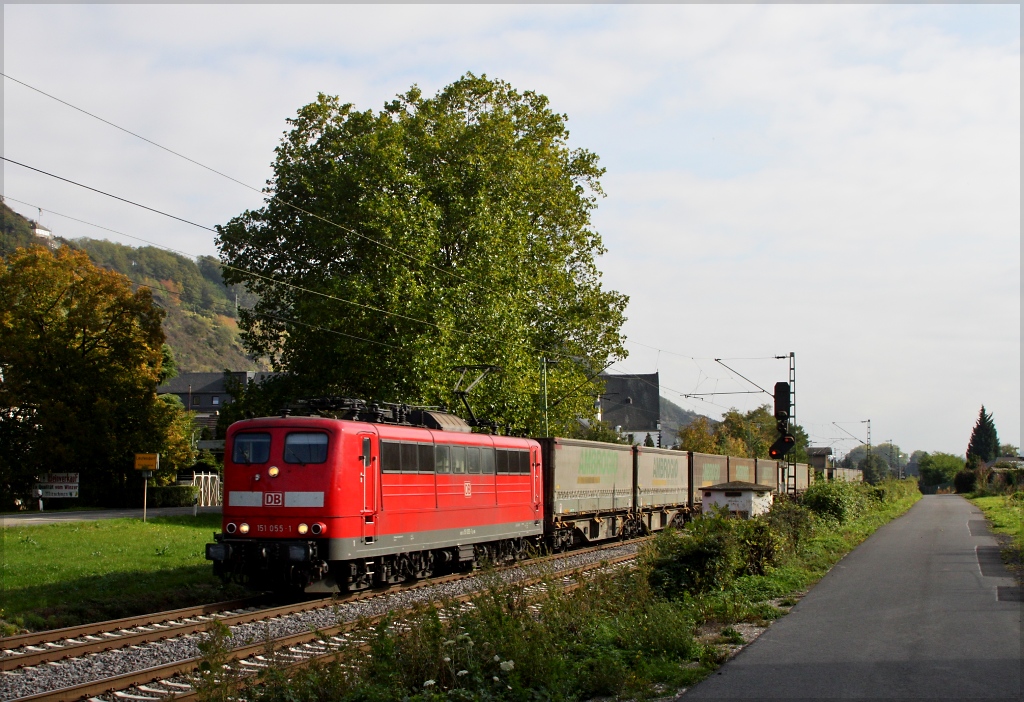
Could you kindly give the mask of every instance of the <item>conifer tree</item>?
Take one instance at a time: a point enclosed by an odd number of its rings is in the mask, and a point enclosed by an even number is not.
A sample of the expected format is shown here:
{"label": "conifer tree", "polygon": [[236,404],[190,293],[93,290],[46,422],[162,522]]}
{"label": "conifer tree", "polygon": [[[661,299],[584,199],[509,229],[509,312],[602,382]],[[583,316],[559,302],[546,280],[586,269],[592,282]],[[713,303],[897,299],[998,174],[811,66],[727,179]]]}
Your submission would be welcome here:
{"label": "conifer tree", "polygon": [[992,415],[982,406],[976,423],[972,431],[967,452],[968,460],[973,455],[983,462],[993,461],[999,454],[999,442],[996,428],[994,424]]}

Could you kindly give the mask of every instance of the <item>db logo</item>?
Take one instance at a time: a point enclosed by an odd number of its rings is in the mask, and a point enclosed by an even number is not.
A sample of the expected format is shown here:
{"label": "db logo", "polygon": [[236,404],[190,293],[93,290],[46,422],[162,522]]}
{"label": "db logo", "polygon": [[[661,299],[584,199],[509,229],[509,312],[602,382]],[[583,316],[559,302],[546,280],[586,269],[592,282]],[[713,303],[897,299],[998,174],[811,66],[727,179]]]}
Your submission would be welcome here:
{"label": "db logo", "polygon": [[280,492],[266,492],[264,495],[264,506],[272,507],[275,506],[283,506],[284,500],[284,493]]}
{"label": "db logo", "polygon": [[464,494],[467,498],[471,497],[472,491],[472,483],[469,481],[464,481]]}

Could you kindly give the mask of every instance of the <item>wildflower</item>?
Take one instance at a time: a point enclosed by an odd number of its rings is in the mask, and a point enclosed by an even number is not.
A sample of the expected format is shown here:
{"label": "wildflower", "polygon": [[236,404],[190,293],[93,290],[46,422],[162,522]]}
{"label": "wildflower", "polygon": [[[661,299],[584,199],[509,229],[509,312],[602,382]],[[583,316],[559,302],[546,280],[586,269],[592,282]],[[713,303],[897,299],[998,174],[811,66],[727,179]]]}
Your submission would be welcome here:
{"label": "wildflower", "polygon": [[460,677],[465,675],[468,674],[468,670],[461,670],[457,672],[457,676],[459,676]]}
{"label": "wildflower", "polygon": [[514,660],[508,660],[500,663],[500,667],[502,671],[508,672],[514,668]]}
{"label": "wildflower", "polygon": [[499,682],[500,680],[498,676],[493,676],[493,681],[495,682]]}
{"label": "wildflower", "polygon": [[500,660],[501,660],[499,655],[495,655],[492,659],[496,662],[500,662]]}
{"label": "wildflower", "polygon": [[426,687],[431,687],[431,686],[435,685],[436,681],[432,679],[430,679],[425,681],[423,686]]}
{"label": "wildflower", "polygon": [[453,640],[446,640],[445,642],[444,640],[444,645],[452,645],[456,642]]}
{"label": "wildflower", "polygon": [[443,659],[443,660],[445,663],[449,663],[451,660],[451,658],[447,656],[446,655]]}

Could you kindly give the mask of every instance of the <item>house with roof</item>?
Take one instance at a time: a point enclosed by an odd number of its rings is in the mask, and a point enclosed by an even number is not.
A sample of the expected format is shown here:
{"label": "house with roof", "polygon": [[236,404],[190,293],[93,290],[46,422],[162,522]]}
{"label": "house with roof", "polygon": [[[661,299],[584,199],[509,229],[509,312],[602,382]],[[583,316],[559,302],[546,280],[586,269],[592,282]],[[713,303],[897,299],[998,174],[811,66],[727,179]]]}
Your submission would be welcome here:
{"label": "house with roof", "polygon": [[209,428],[214,435],[221,408],[232,402],[233,398],[227,388],[227,375],[243,385],[252,382],[259,383],[276,373],[244,371],[228,372],[206,372],[182,373],[156,389],[158,394],[176,394],[186,408],[196,413],[195,418],[198,425]]}
{"label": "house with roof", "polygon": [[632,435],[632,442],[643,444],[649,436],[656,446],[662,446],[660,412],[660,392],[659,373],[651,374],[633,375],[601,374],[600,378],[605,384],[604,392],[598,398],[598,419],[608,424],[621,436],[626,437]]}

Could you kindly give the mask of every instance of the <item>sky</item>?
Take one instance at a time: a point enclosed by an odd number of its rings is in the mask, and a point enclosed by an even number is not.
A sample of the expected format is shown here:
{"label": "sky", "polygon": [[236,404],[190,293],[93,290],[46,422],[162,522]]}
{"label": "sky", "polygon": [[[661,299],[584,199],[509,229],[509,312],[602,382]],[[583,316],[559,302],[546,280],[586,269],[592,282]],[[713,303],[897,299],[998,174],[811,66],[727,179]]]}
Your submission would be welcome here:
{"label": "sky", "polygon": [[[7,5],[3,9],[3,73],[259,189],[271,175],[270,164],[289,117],[323,91],[363,109],[376,109],[414,84],[430,95],[470,71],[543,93],[568,120],[571,146],[595,151],[607,171],[594,223],[608,250],[599,262],[607,286],[630,296],[625,332],[629,354],[611,372],[660,374],[662,395],[680,406],[717,418],[730,406],[745,411],[771,400],[756,391],[788,378],[788,353],[796,354],[796,417],[816,444],[845,454],[871,423],[873,444],[892,440],[903,449],[964,453],[981,405],[993,414],[1001,441],[1020,446],[1020,7],[1016,5],[263,5]],[[4,78],[3,156],[210,227],[261,204],[261,195]],[[135,237],[191,255],[217,255],[212,233],[5,163],[1,188],[10,207],[41,222],[66,239],[86,236],[142,245]],[[58,213],[115,230],[117,234],[62,217]]]}

